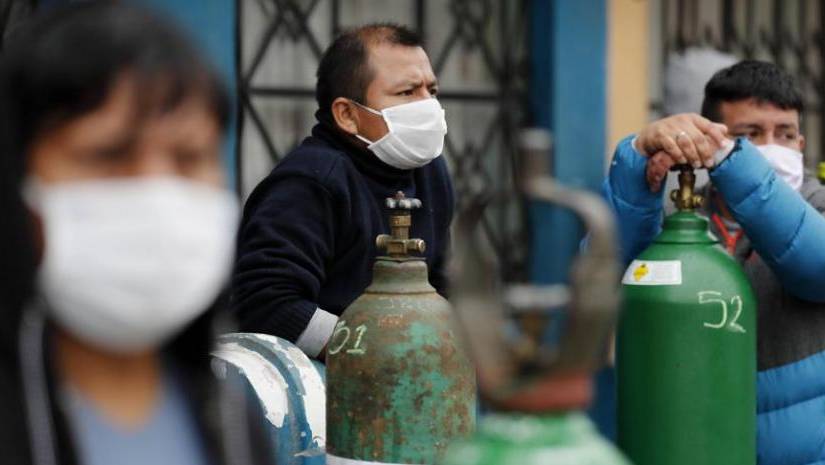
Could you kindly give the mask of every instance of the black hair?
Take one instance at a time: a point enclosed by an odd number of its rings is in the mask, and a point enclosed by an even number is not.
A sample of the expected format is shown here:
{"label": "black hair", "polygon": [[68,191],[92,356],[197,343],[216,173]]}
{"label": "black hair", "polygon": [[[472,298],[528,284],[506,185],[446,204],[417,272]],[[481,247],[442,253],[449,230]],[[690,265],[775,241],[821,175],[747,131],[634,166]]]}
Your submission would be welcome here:
{"label": "black hair", "polygon": [[[34,231],[32,219],[23,203],[20,191],[23,174],[23,163],[21,157],[8,156],[11,137],[7,134],[5,126],[0,126],[0,213],[0,275],[0,314],[7,315],[12,314],[24,304],[32,292],[37,258],[34,243]],[[5,339],[8,334],[0,329],[0,339]],[[3,319],[4,325],[8,320]]]}
{"label": "black hair", "polygon": [[16,30],[7,43],[0,61],[0,120],[14,139],[11,149],[15,156],[25,157],[34,139],[43,131],[98,108],[103,103],[118,80],[128,75],[138,97],[135,112],[137,116],[171,110],[188,98],[197,97],[204,99],[222,128],[226,127],[230,112],[229,96],[217,72],[201,58],[186,38],[169,22],[137,6],[110,1],[89,1],[53,7],[36,16]]}
{"label": "black hair", "polygon": [[[125,3],[92,0],[48,8],[14,31],[0,56],[0,212],[0,307],[3,315],[19,319],[21,307],[31,292],[36,262],[33,225],[20,197],[20,188],[25,172],[26,155],[34,139],[43,131],[94,110],[103,104],[112,89],[124,75],[129,77],[137,95],[135,116],[144,116],[172,110],[192,97],[204,100],[222,128],[226,127],[230,113],[230,101],[225,87],[216,71],[202,59],[190,44],[171,23],[139,7]],[[200,317],[167,346],[185,370],[195,369],[197,377],[187,375],[202,395],[209,383],[209,352],[213,338],[213,319],[223,300],[219,297],[207,313]],[[0,352],[15,341],[17,323],[0,327]]]}
{"label": "black hair", "polygon": [[804,105],[801,92],[795,80],[791,75],[775,64],[754,60],[745,60],[721,70],[714,74],[705,87],[704,98],[701,112],[704,117],[717,122],[721,121],[720,106],[721,102],[734,102],[753,98],[759,103],[769,103],[785,110],[792,109],[798,111],[801,115],[804,109]]}
{"label": "black hair", "polygon": [[345,31],[339,35],[327,49],[321,59],[317,72],[316,98],[321,114],[330,113],[332,102],[339,97],[345,97],[365,105],[366,90],[374,75],[368,63],[368,47],[385,44],[413,47],[423,47],[423,43],[419,35],[403,25],[392,23],[373,23]]}

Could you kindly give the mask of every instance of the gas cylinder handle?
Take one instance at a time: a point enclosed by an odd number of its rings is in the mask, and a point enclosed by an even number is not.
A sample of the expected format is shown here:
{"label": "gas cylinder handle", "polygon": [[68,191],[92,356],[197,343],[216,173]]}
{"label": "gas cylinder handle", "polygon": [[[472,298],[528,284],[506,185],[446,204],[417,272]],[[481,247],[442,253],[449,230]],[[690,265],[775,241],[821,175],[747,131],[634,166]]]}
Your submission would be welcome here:
{"label": "gas cylinder handle", "polygon": [[399,258],[407,258],[410,253],[425,253],[426,245],[422,239],[409,238],[409,232],[412,225],[411,211],[422,207],[422,202],[416,198],[407,198],[402,191],[398,191],[394,197],[386,198],[385,205],[390,211],[389,222],[391,234],[382,234],[376,237],[376,245],[378,249],[386,251],[390,257]]}
{"label": "gas cylinder handle", "polygon": [[550,203],[569,209],[581,219],[588,234],[587,248],[572,261],[569,277],[569,287],[568,322],[564,336],[553,360],[546,360],[545,370],[572,370],[576,369],[591,370],[603,361],[604,348],[608,337],[614,326],[619,302],[619,291],[620,271],[615,240],[615,228],[612,212],[598,195],[582,190],[568,188],[560,185],[548,176],[537,176],[525,182],[524,190],[528,198],[537,201]]}
{"label": "gas cylinder handle", "polygon": [[569,297],[567,326],[559,346],[553,351],[544,351],[545,360],[539,360],[539,365],[548,372],[581,370],[590,371],[603,361],[607,339],[615,323],[619,300],[620,271],[616,243],[616,233],[612,212],[600,196],[585,190],[566,187],[557,182],[550,176],[548,167],[551,150],[551,141],[548,130],[535,128],[523,130],[520,137],[521,190],[529,200],[557,205],[573,212],[582,222],[588,234],[587,247],[572,262],[569,277]]}
{"label": "gas cylinder handle", "polygon": [[[589,234],[588,247],[572,263],[569,286],[547,286],[523,285],[505,290],[500,282],[489,249],[480,234],[480,220],[490,199],[475,199],[456,221],[455,252],[451,263],[452,299],[458,319],[471,353],[476,361],[480,388],[490,401],[504,405],[548,379],[558,375],[590,373],[604,358],[606,341],[613,327],[619,302],[619,283],[620,273],[615,242],[615,229],[612,213],[598,195],[581,190],[567,188],[556,183],[543,168],[549,156],[549,135],[532,132],[522,136],[522,150],[527,156],[522,163],[521,189],[530,200],[555,204],[573,211],[583,222]],[[519,315],[530,317],[529,306],[543,302],[545,306],[568,303],[568,317],[565,334],[554,349],[546,348],[541,340],[539,350],[523,350],[525,338],[514,338],[505,331],[513,323],[504,318],[505,299],[518,304]],[[535,306],[532,315],[544,313],[541,306]]]}
{"label": "gas cylinder handle", "polygon": [[396,196],[385,198],[385,205],[388,209],[395,210],[411,210],[421,208],[422,204],[421,200],[414,198],[407,198],[402,191],[397,191]]}

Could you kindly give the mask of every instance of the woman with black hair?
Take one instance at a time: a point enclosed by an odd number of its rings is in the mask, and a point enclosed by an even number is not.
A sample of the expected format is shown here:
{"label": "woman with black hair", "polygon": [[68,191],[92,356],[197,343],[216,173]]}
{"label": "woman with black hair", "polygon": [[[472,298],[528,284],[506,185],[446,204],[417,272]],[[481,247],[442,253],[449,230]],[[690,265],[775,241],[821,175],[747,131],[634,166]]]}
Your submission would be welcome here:
{"label": "woman with black hair", "polygon": [[[0,354],[0,458],[3,464],[174,464],[267,463],[268,451],[253,425],[242,391],[216,382],[210,370],[210,351],[217,326],[213,311],[231,267],[238,211],[235,197],[225,186],[219,150],[229,111],[228,98],[217,76],[171,26],[136,7],[108,2],[86,2],[51,9],[25,26],[10,40],[0,62],[0,134],[4,175],[16,176],[3,189],[21,187],[36,228],[28,228],[20,203],[10,210],[18,224],[2,230],[19,233],[17,238],[2,238],[4,269]],[[21,304],[32,253],[26,253],[27,229],[40,254],[35,297]],[[5,251],[10,248],[22,257],[9,273]],[[10,293],[6,274],[19,279]]]}

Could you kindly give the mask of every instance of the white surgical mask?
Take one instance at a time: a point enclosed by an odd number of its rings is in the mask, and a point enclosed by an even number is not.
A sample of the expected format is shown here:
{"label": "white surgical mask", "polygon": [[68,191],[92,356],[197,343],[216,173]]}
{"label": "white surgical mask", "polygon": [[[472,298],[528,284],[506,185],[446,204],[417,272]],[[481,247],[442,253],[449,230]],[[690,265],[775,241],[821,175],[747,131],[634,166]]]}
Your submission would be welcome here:
{"label": "white surgical mask", "polygon": [[795,190],[799,191],[803,181],[804,171],[803,156],[801,152],[780,145],[772,144],[767,145],[761,145],[756,147],[766,159],[772,167],[778,176]]}
{"label": "white surgical mask", "polygon": [[437,99],[430,98],[386,108],[380,111],[358,104],[367,110],[383,117],[388,129],[388,133],[380,139],[373,142],[359,135],[355,136],[368,144],[368,148],[383,162],[396,168],[406,170],[418,168],[426,165],[441,154],[447,129],[444,111]]}
{"label": "white surgical mask", "polygon": [[236,200],[230,191],[179,178],[125,178],[116,180],[96,180],[47,185],[31,180],[26,193],[27,199],[43,220],[46,249],[39,273],[39,287],[47,301],[53,318],[65,330],[88,343],[114,352],[127,353],[157,348],[201,314],[215,299],[231,270],[238,213]]}

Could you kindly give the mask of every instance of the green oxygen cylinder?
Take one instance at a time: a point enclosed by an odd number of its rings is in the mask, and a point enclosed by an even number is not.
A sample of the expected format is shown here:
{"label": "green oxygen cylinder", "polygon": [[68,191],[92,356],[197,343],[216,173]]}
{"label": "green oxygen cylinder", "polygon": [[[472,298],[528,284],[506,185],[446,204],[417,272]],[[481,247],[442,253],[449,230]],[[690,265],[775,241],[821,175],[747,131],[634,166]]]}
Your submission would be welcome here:
{"label": "green oxygen cylinder", "polygon": [[617,390],[618,444],[635,465],[753,465],[756,461],[755,443],[756,435],[756,304],[754,294],[741,268],[721,247],[709,231],[707,220],[692,212],[703,200],[693,193],[695,178],[690,167],[680,167],[679,186],[671,195],[679,211],[666,218],[660,235],[627,269],[623,278],[624,301],[617,339]]}
{"label": "green oxygen cylinder", "polygon": [[409,238],[412,209],[421,207],[421,202],[398,193],[394,198],[388,198],[385,205],[391,210],[389,222],[392,234],[377,237],[377,246],[388,253],[375,261],[372,284],[342,314],[327,345],[326,359],[327,399],[327,429],[326,448],[328,465],[405,464],[433,464],[451,441],[470,434],[475,429],[476,397],[475,371],[453,332],[452,313],[448,302],[429,284],[425,259],[409,256],[410,252],[424,252],[423,240]]}
{"label": "green oxygen cylinder", "polygon": [[[601,437],[584,412],[590,400],[592,372],[604,362],[606,342],[614,327],[619,301],[620,268],[617,261],[613,216],[601,198],[589,192],[564,187],[545,174],[551,144],[546,130],[528,129],[521,134],[521,189],[530,201],[550,204],[573,211],[584,223],[590,238],[587,250],[576,257],[572,265],[568,286],[503,283],[485,237],[481,236],[481,219],[488,204],[482,198],[468,203],[456,221],[454,254],[451,265],[451,300],[477,369],[480,392],[493,412],[481,417],[476,435],[455,442],[447,451],[440,465],[629,465],[627,461],[613,444]],[[546,338],[550,326],[561,329],[559,340]]]}

